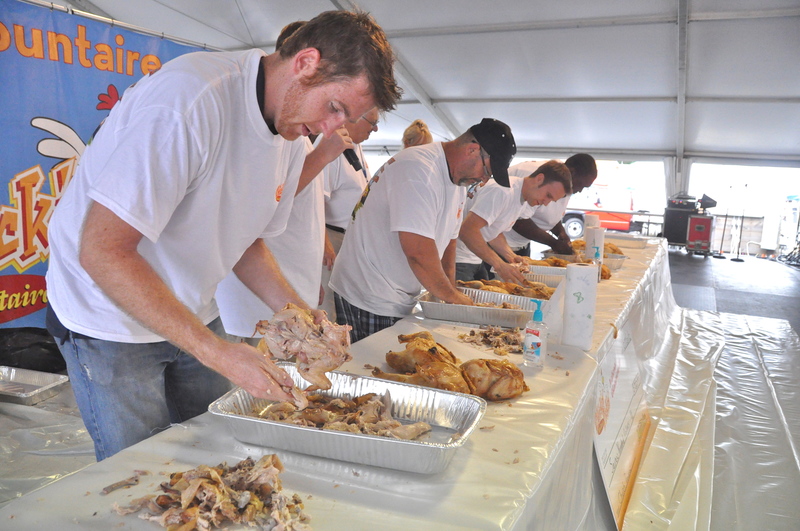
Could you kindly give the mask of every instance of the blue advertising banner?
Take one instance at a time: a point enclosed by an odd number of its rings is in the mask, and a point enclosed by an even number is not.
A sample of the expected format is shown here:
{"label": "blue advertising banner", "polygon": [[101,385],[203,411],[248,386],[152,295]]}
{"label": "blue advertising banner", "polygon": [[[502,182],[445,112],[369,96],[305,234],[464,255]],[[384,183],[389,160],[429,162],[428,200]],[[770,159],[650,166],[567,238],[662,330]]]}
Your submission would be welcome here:
{"label": "blue advertising banner", "polygon": [[174,57],[199,49],[157,37],[144,35],[70,13],[13,0],[0,0],[0,100],[4,109],[0,115],[0,183],[8,185],[0,187],[0,328],[33,327],[43,328],[47,298],[45,276],[49,254],[47,228],[54,209],[74,173],[85,146],[98,126],[128,86]]}

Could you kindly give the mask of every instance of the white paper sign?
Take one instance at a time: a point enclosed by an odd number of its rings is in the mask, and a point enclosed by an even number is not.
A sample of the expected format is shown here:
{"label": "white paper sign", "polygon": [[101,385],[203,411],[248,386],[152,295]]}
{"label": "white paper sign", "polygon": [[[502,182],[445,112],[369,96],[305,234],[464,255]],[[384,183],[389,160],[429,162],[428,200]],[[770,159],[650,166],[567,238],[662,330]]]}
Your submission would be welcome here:
{"label": "white paper sign", "polygon": [[630,327],[624,326],[619,331],[612,345],[599,365],[594,439],[595,449],[603,481],[618,529],[621,527],[647,436],[649,422],[643,390],[643,379],[638,365]]}

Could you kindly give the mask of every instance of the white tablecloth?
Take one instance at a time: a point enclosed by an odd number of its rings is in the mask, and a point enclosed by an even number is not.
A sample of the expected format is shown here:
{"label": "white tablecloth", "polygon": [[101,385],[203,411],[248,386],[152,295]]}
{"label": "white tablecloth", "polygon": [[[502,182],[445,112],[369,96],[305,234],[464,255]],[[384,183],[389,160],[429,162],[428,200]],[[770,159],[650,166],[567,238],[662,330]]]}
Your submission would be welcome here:
{"label": "white tablecloth", "polygon": [[[598,481],[592,454],[592,442],[596,367],[617,327],[632,326],[638,354],[644,367],[656,360],[676,309],[671,293],[666,248],[662,241],[649,244],[645,249],[626,249],[629,258],[612,279],[600,283],[592,351],[588,353],[551,344],[550,356],[541,372],[523,368],[530,391],[513,401],[490,403],[479,428],[456,454],[447,469],[438,475],[421,475],[321,459],[276,450],[287,468],[282,478],[285,491],[300,493],[315,529],[613,529]],[[253,447],[237,442],[229,433],[225,420],[206,413],[182,425],[175,426],[114,456],[20,498],[0,510],[3,529],[55,528],[60,529],[154,529],[153,524],[129,516],[119,517],[110,509],[113,502],[125,503],[153,490],[165,478],[161,473],[189,469],[201,464],[233,463],[243,458],[273,452],[267,447]],[[352,346],[354,359],[342,368],[356,374],[370,374],[365,364],[383,366],[385,352],[398,348],[397,335],[427,328],[462,360],[495,357],[491,352],[456,341],[457,334],[467,331],[468,327],[411,317]],[[135,487],[100,496],[101,488],[132,475],[135,469],[152,472]],[[650,392],[661,387],[666,372],[652,372],[661,380],[647,382]]]}

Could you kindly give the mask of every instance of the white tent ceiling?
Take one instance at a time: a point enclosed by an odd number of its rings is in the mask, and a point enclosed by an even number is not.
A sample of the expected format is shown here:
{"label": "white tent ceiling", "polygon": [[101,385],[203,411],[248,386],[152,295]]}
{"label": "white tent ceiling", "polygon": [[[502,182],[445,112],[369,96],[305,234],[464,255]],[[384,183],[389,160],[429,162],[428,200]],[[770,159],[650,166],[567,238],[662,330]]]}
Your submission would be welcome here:
{"label": "white tent ceiling", "polygon": [[437,140],[453,138],[486,115],[500,119],[511,125],[522,156],[562,156],[583,150],[601,158],[625,160],[665,158],[672,174],[672,192],[686,188],[686,161],[694,160],[800,166],[800,2],[796,0],[618,0],[614,2],[529,0],[409,0],[360,0],[356,3],[345,0],[71,0],[63,5],[216,49],[228,50],[255,47],[271,52],[280,29],[288,22],[308,19],[324,10],[361,8],[371,13],[385,30],[398,56],[397,76],[406,94],[397,109],[384,117],[379,129],[363,147],[397,151],[403,130],[415,117],[425,119]]}

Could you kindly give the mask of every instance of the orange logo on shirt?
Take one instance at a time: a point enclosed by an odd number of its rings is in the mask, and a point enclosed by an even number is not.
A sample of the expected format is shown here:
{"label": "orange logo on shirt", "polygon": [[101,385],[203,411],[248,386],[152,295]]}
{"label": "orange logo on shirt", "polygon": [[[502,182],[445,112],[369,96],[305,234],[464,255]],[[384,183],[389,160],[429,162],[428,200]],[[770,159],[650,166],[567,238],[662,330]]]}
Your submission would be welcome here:
{"label": "orange logo on shirt", "polygon": [[462,214],[463,208],[463,206],[461,206],[458,210],[456,218],[459,219],[460,219]]}
{"label": "orange logo on shirt", "polygon": [[278,203],[281,199],[284,186],[283,184],[280,184],[276,190],[275,199]]}

